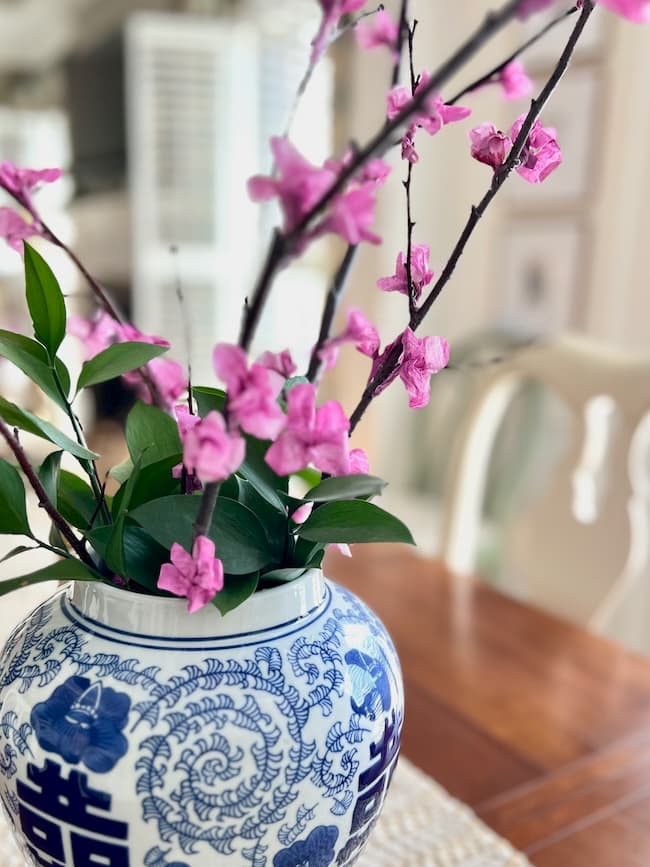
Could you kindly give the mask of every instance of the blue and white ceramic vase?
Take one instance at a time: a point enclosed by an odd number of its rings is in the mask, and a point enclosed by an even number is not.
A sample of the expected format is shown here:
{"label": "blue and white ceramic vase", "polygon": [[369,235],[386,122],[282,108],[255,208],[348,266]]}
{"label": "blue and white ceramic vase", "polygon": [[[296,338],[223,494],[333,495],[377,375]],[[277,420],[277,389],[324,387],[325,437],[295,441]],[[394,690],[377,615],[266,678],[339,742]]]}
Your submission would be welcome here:
{"label": "blue and white ceramic vase", "polygon": [[354,864],[377,818],[396,763],[403,712],[403,690],[395,650],[381,623],[357,598],[312,570],[295,582],[256,594],[223,619],[212,606],[188,616],[184,601],[143,596],[96,583],[80,583],[63,590],[35,610],[12,634],[0,660],[0,797],[29,865],[92,867],[323,867]]}

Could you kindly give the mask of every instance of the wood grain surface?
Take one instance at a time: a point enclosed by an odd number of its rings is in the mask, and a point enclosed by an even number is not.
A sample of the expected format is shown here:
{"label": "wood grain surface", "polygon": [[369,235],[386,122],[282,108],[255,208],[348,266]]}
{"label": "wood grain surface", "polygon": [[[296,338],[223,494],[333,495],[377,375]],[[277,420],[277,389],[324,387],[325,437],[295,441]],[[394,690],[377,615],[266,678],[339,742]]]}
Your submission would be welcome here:
{"label": "wood grain surface", "polygon": [[503,596],[480,582],[449,575],[440,563],[419,557],[411,548],[357,545],[352,559],[328,554],[326,574],[353,590],[378,613],[394,639],[402,664],[406,688],[406,714],[402,752],[455,795],[473,807],[485,822],[527,854],[536,867],[650,867],[650,661],[581,628]]}

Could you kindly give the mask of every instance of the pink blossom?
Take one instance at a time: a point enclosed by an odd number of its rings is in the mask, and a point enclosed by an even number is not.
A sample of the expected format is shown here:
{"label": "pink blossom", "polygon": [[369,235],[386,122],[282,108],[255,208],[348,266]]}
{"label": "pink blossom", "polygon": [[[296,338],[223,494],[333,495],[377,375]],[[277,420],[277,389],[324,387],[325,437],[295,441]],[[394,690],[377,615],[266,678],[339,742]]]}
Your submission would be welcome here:
{"label": "pink blossom", "polygon": [[343,556],[350,558],[352,557],[352,552],[350,546],[346,543],[332,543],[327,546],[327,550],[332,549],[337,550]]}
{"label": "pink blossom", "polygon": [[318,232],[331,231],[337,234],[350,244],[356,245],[363,241],[367,241],[374,244],[381,244],[381,238],[370,230],[374,220],[376,200],[372,189],[373,185],[368,183],[356,188],[350,189],[341,195],[335,198],[329,214],[322,223]]}
{"label": "pink blossom", "polygon": [[614,12],[619,14],[631,21],[639,23],[644,23],[650,21],[650,0],[596,0],[602,5]]}
{"label": "pink blossom", "polygon": [[194,543],[191,556],[179,543],[173,543],[170,553],[171,563],[166,563],[161,567],[157,584],[158,588],[188,599],[188,612],[193,613],[211,601],[224,584],[224,573],[222,561],[215,557],[215,543],[205,536],[199,536]]}
{"label": "pink blossom", "polygon": [[253,201],[262,201],[278,197],[284,214],[284,230],[291,231],[318,201],[324,193],[335,181],[337,172],[329,168],[318,168],[309,163],[286,138],[272,137],[271,147],[277,169],[277,177],[263,176],[254,176],[248,180],[248,192]]}
{"label": "pink blossom", "polygon": [[[429,284],[434,276],[434,272],[429,269],[429,261],[430,249],[428,245],[418,244],[411,247],[411,277],[416,301],[420,298],[423,288]],[[377,287],[383,291],[396,291],[406,295],[409,295],[407,272],[407,255],[401,251],[397,257],[394,275],[376,280]]]}
{"label": "pink blossom", "polygon": [[3,161],[0,165],[0,187],[2,187],[15,197],[19,202],[27,207],[31,207],[31,192],[42,183],[52,183],[61,177],[61,170],[57,168],[50,168],[38,170],[20,168],[9,161]]}
{"label": "pink blossom", "polygon": [[219,482],[224,480],[234,473],[244,460],[246,447],[244,439],[237,433],[227,431],[224,418],[219,412],[212,411],[182,435],[183,449],[183,463],[188,470],[199,478],[204,483]]}
{"label": "pink blossom", "polygon": [[359,309],[351,308],[348,313],[346,328],[341,334],[326,341],[319,353],[325,371],[330,370],[336,363],[340,347],[347,343],[354,343],[357,351],[369,357],[374,357],[379,348],[379,337],[376,329]]}
{"label": "pink blossom", "polygon": [[323,14],[319,29],[312,42],[311,65],[315,64],[326,50],[333,33],[341,17],[346,14],[357,11],[362,8],[367,0],[318,0]]}
{"label": "pink blossom", "polygon": [[509,100],[515,100],[527,96],[532,93],[534,85],[532,81],[527,74],[523,65],[520,61],[514,60],[505,66],[500,72],[498,78],[499,82],[502,86],[505,98]]}
{"label": "pink blossom", "polygon": [[348,436],[349,422],[339,402],[331,400],[316,408],[316,389],[312,383],[298,384],[289,391],[287,398],[287,427],[267,451],[265,461],[279,475],[288,475],[303,469],[311,464],[324,472],[336,475],[346,474],[349,469]]}
{"label": "pink blossom", "polygon": [[359,177],[360,183],[367,183],[372,182],[377,186],[382,186],[391,172],[391,168],[386,162],[379,158],[375,158],[366,163],[362,169]]}
{"label": "pink blossom", "polygon": [[310,515],[313,509],[314,503],[312,502],[308,502],[303,504],[299,507],[291,514],[291,518],[294,522],[299,524],[305,522]]}
{"label": "pink blossom", "polygon": [[349,457],[349,472],[352,474],[369,474],[369,461],[366,452],[360,448],[355,448],[350,450]]}
{"label": "pink blossom", "polygon": [[489,123],[485,123],[469,131],[469,135],[471,142],[471,156],[478,161],[490,166],[495,170],[503,164],[512,146],[509,137],[496,129],[494,125]]}
{"label": "pink blossom", "polygon": [[521,0],[521,1],[517,9],[517,14],[519,18],[524,19],[536,12],[549,7],[556,0]]}
{"label": "pink blossom", "polygon": [[78,338],[82,342],[85,360],[92,358],[112,344],[121,339],[121,326],[106,312],[100,309],[91,320],[74,314],[67,318],[67,327],[68,333]]}
{"label": "pink blossom", "polygon": [[[520,164],[516,171],[530,183],[541,183],[562,163],[562,154],[555,137],[555,130],[548,128],[543,128],[538,118],[534,124],[528,139],[520,155]],[[524,123],[525,115],[521,115],[513,125],[510,134],[510,138],[515,141]]]}
{"label": "pink blossom", "polygon": [[174,407],[174,414],[178,425],[179,435],[182,441],[187,433],[199,424],[200,420],[200,416],[190,413],[188,406],[184,404],[179,404]]}
{"label": "pink blossom", "polygon": [[[415,149],[415,135],[417,128],[423,128],[432,136],[438,133],[445,125],[462,120],[471,114],[471,109],[465,107],[445,104],[442,98],[437,95],[431,95],[425,99],[424,104],[415,114],[407,131],[402,141],[402,158],[412,163],[417,163],[419,157]],[[387,117],[392,119],[399,115],[412,100],[416,96],[427,86],[431,76],[425,70],[421,75],[413,96],[407,87],[400,85],[394,87],[387,96]]]}
{"label": "pink blossom", "polygon": [[289,350],[287,349],[279,353],[275,353],[268,351],[263,352],[256,361],[256,363],[277,373],[286,378],[290,377],[296,372],[297,367],[292,358]]}
{"label": "pink blossom", "polygon": [[428,403],[430,395],[430,378],[448,365],[449,355],[449,349],[448,342],[443,338],[430,336],[420,339],[407,327],[402,336],[403,355],[400,364],[399,375],[406,388],[409,395],[409,407],[414,408],[421,408]]}
{"label": "pink blossom", "polygon": [[356,26],[356,38],[359,45],[362,49],[369,50],[384,46],[388,48],[395,59],[399,56],[398,47],[399,27],[387,11],[382,9],[375,14],[369,23],[362,23]]}
{"label": "pink blossom", "polygon": [[42,231],[39,224],[26,222],[21,216],[12,209],[7,207],[0,207],[0,234],[15,251],[22,254],[24,249],[23,242],[36,235],[40,235]]}
{"label": "pink blossom", "polygon": [[256,362],[248,369],[246,355],[240,347],[223,343],[216,346],[213,352],[213,364],[216,374],[226,385],[228,393],[228,414],[248,433],[262,439],[275,439],[285,424],[285,416],[277,401],[279,395],[284,385],[284,376]]}

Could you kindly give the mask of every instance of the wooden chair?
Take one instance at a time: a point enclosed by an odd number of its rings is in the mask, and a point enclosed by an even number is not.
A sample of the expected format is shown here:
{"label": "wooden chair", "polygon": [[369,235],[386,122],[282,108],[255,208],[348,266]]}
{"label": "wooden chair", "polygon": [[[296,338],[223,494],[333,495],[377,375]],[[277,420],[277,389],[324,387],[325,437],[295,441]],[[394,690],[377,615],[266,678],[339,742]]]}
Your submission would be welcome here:
{"label": "wooden chair", "polygon": [[647,462],[650,438],[650,356],[635,357],[573,334],[516,349],[505,361],[481,372],[478,390],[458,432],[454,446],[441,527],[441,554],[450,567],[459,574],[476,572],[476,553],[486,479],[494,444],[513,399],[525,382],[540,382],[567,407],[578,433],[553,469],[542,469],[539,488],[524,507],[518,508],[502,535],[502,557],[509,565],[503,588],[595,629],[625,638],[625,607],[634,606],[634,594],[645,590],[650,554],[650,479]]}

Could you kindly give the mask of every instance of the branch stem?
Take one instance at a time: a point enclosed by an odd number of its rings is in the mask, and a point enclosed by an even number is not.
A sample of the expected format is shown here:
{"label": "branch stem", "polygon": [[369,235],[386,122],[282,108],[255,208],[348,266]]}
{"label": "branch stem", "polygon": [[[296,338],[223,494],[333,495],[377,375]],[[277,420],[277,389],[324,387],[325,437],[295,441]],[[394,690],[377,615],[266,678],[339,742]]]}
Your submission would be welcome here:
{"label": "branch stem", "polygon": [[[418,329],[431,307],[451,278],[468,242],[483,215],[519,162],[520,156],[535,122],[568,68],[576,46],[594,8],[594,0],[584,0],[580,16],[569,38],[557,64],[538,97],[531,102],[531,106],[519,133],[504,164],[495,172],[490,186],[478,205],[472,206],[470,215],[443,271],[423,303],[410,317],[409,326],[414,332]],[[350,417],[350,433],[355,428],[373,399],[379,387],[387,381],[398,367],[402,351],[402,343],[398,341],[364,389],[360,401]]]}

